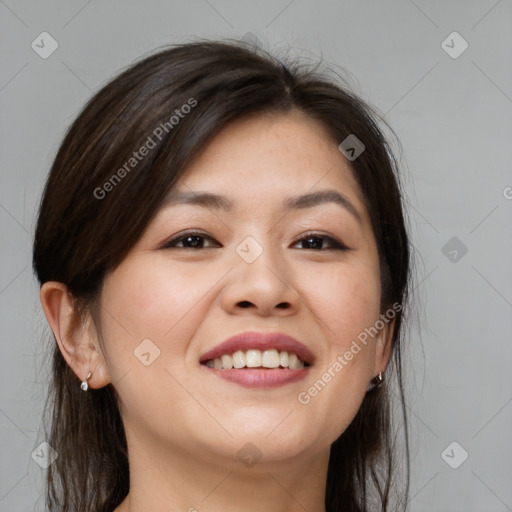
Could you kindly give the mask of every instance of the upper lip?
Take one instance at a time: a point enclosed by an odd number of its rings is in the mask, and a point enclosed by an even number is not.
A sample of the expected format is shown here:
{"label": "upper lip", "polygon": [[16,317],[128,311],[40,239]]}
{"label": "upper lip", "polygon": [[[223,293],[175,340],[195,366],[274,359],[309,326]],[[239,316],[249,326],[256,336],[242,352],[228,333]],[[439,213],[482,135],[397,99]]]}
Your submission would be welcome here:
{"label": "upper lip", "polygon": [[248,331],[233,336],[206,352],[200,356],[200,363],[220,357],[226,354],[232,354],[238,350],[245,351],[250,349],[263,350],[275,349],[279,351],[285,351],[296,354],[307,364],[312,365],[316,357],[308,347],[291,336],[278,332],[268,332]]}

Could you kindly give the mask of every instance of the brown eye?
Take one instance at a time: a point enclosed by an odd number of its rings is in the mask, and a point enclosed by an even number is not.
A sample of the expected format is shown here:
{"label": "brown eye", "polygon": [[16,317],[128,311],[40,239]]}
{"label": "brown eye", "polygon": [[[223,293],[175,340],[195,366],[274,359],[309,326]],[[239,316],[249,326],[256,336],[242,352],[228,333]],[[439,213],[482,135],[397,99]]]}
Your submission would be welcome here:
{"label": "brown eye", "polygon": [[[319,233],[309,233],[296,243],[304,243],[310,247],[305,248],[310,248],[318,250],[348,250],[349,248],[344,245],[333,238]],[[327,241],[330,247],[324,247],[325,244],[324,241]]]}
{"label": "brown eye", "polygon": [[[198,232],[190,232],[174,237],[166,242],[162,248],[172,248],[195,249],[201,249],[208,248],[204,246],[204,241],[207,240],[213,241],[214,239],[202,233]],[[179,246],[178,244],[183,242],[183,246]]]}

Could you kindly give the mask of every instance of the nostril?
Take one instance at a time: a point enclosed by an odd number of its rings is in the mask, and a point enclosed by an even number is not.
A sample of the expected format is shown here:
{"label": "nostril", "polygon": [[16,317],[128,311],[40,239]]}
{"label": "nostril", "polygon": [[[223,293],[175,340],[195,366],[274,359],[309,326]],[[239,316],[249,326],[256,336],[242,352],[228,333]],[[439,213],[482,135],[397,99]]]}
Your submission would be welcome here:
{"label": "nostril", "polygon": [[242,301],[238,304],[242,307],[246,308],[250,306],[252,304],[248,301]]}

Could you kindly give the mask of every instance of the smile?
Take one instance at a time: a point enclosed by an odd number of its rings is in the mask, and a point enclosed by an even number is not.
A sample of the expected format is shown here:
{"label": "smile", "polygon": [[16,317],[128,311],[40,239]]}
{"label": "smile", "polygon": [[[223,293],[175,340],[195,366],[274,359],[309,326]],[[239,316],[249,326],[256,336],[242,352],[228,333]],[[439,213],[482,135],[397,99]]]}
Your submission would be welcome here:
{"label": "smile", "polygon": [[297,354],[283,350],[279,351],[276,349],[261,350],[255,349],[250,349],[246,351],[239,350],[231,354],[223,354],[222,356],[207,360],[202,363],[207,366],[219,370],[243,369],[254,368],[279,369],[300,370],[310,365],[304,362]]}

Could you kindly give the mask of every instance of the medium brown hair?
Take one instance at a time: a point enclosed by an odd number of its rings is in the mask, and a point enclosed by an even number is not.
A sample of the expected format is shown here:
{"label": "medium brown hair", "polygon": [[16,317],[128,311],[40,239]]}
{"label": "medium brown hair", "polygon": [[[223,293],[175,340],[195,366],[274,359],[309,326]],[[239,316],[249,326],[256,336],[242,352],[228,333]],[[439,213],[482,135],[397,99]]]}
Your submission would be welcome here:
{"label": "medium brown hair", "polygon": [[[405,225],[397,163],[372,110],[341,81],[293,59],[279,59],[242,42],[201,40],[167,48],[140,60],[113,79],[90,99],[69,129],[57,153],[41,199],[33,249],[33,266],[40,284],[54,280],[65,284],[76,302],[79,314],[91,309],[100,295],[105,274],[117,267],[142,234],[159,209],[166,195],[201,150],[228,124],[251,114],[274,112],[285,113],[295,109],[323,123],[337,145],[354,133],[366,148],[350,165],[365,199],[379,253],[382,286],[381,311],[398,302],[403,308],[396,313],[393,337],[393,355],[385,384],[366,393],[358,414],[331,447],[325,501],[327,511],[361,512],[390,509],[397,462],[392,427],[389,375],[395,374],[405,434],[406,477],[398,492],[405,510],[409,480],[409,457],[406,414],[402,378],[401,348],[410,276],[409,243]],[[53,368],[46,406],[49,426],[46,441],[60,454],[47,471],[46,503],[51,512],[110,512],[122,502],[130,488],[126,438],[113,384],[84,393],[53,338]],[[154,145],[143,159],[129,162],[135,152],[147,143],[150,137]]]}

